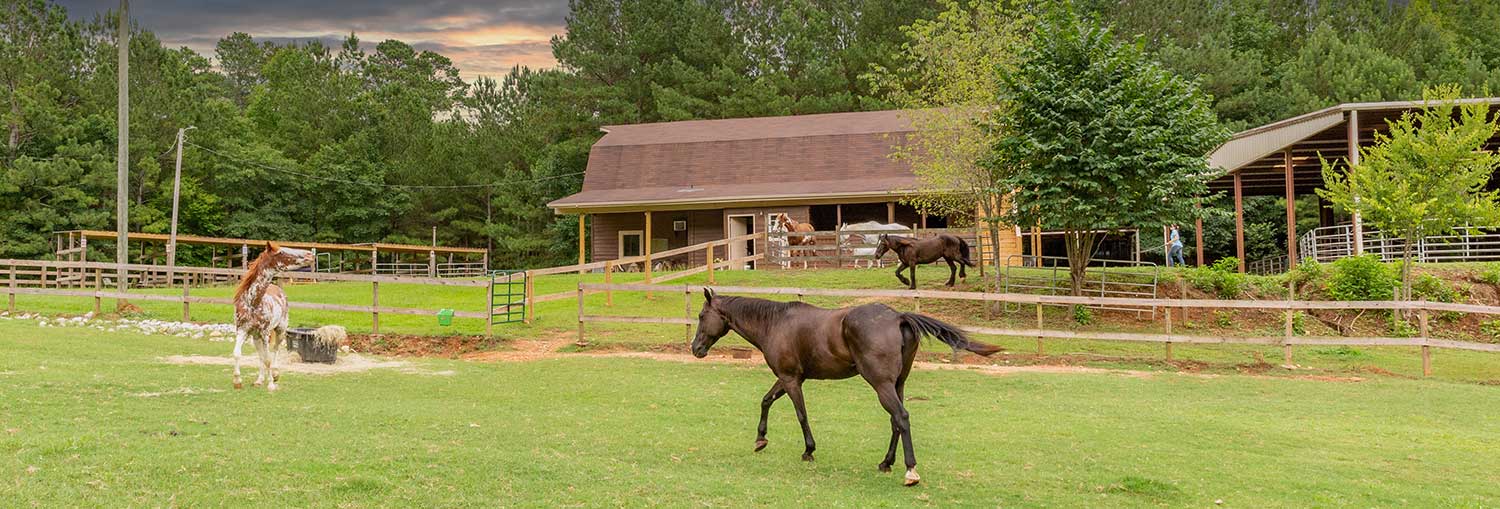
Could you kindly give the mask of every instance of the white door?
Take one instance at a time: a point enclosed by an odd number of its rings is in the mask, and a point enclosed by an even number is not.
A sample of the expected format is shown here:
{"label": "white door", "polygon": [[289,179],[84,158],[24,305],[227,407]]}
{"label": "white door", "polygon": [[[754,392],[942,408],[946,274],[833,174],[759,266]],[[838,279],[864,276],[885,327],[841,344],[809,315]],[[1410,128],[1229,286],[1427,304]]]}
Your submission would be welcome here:
{"label": "white door", "polygon": [[[730,238],[746,235],[754,232],[754,215],[737,215],[728,217],[727,233]],[[738,240],[729,245],[729,260],[735,260],[753,256],[755,246],[753,240]],[[753,268],[752,264],[748,263],[741,267],[748,269]]]}

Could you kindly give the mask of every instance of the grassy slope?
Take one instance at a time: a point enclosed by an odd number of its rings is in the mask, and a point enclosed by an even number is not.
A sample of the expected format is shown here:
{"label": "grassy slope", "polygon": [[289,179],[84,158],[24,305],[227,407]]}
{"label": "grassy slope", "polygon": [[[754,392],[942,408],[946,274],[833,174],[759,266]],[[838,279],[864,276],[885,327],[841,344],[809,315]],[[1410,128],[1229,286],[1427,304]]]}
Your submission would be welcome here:
{"label": "grassy slope", "polygon": [[[1500,420],[1493,405],[1495,387],[1442,382],[1380,379],[1355,384],[1272,378],[1027,374],[998,377],[974,373],[922,371],[914,374],[908,392],[924,485],[911,490],[898,487],[899,474],[879,475],[873,470],[884,449],[889,423],[868,388],[856,380],[811,383],[807,395],[819,449],[816,463],[803,463],[792,408],[784,401],[772,410],[771,447],[759,454],[750,453],[757,402],[770,380],[764,368],[624,359],[579,358],[510,364],[475,364],[443,360],[414,360],[422,369],[455,371],[450,377],[378,371],[335,376],[285,375],[283,392],[229,391],[227,367],[163,365],[158,355],[224,353],[223,343],[38,327],[29,321],[0,321],[0,495],[16,506],[223,505],[291,506],[616,505],[726,506],[816,504],[833,507],[929,505],[992,506],[1209,506],[1221,498],[1227,507],[1374,506],[1492,506],[1500,503],[1500,475],[1492,466],[1500,448]],[[196,393],[140,397],[185,388]]]}
{"label": "grassy slope", "polygon": [[[721,271],[716,274],[718,285],[844,288],[896,288],[890,269],[867,270]],[[1380,348],[1308,347],[1296,349],[1295,362],[1302,366],[1337,372],[1380,370],[1407,376],[1421,375],[1416,348]],[[1163,357],[1162,345],[1082,340],[1047,340],[1047,355],[1079,355],[1067,361],[1142,369],[1173,368],[1160,362]],[[401,307],[482,311],[485,303],[484,289],[391,284],[381,285],[382,304]],[[685,304],[682,293],[659,294],[649,301],[640,293],[615,292],[613,307],[604,307],[604,294],[589,295],[586,299],[589,314],[683,317],[684,304],[691,306],[690,316],[696,316],[702,297],[692,294]],[[495,333],[503,339],[576,338],[576,302],[568,299],[539,304],[536,323],[496,325]],[[627,344],[635,347],[686,342],[686,331],[681,326],[646,324],[588,324],[588,341],[597,344]],[[1279,365],[1281,357],[1280,347],[1240,345],[1176,345],[1173,352],[1176,359],[1211,363],[1211,369],[1228,370],[1255,362],[1256,356]],[[1500,380],[1500,365],[1493,354],[1438,349],[1434,354],[1435,376],[1451,379],[1486,381]],[[923,311],[957,323],[1025,328],[1034,326],[1034,313],[1030,308],[1012,311],[987,322],[978,304],[963,302],[924,302]],[[1187,323],[1178,323],[1175,331],[1197,335],[1280,335],[1283,328],[1278,313],[1233,322],[1229,327],[1216,326],[1211,315],[1196,311]],[[368,305],[371,287],[356,282],[290,286],[286,291],[296,301]],[[434,317],[387,315],[381,317],[382,332],[410,334],[482,334],[482,320],[455,319],[453,327],[439,327]],[[1131,313],[1118,314],[1086,327],[1075,325],[1067,309],[1047,308],[1047,327],[1091,330],[1161,331],[1161,324]],[[341,324],[356,332],[370,330],[369,314],[300,309],[291,312],[294,325]],[[19,309],[52,313],[82,313],[92,308],[91,299],[19,296]],[[1019,355],[1012,362],[1037,362],[1024,356],[1037,351],[1034,338],[981,337]],[[574,290],[580,277],[575,274],[539,278],[535,286],[538,296]],[[175,320],[181,317],[180,303],[135,301],[149,316]],[[194,320],[227,322],[232,314],[228,306],[199,304],[192,307]],[[941,289],[943,270],[927,266],[919,271],[923,288]],[[849,305],[852,299],[808,298],[807,302],[825,306]],[[231,288],[193,289],[195,295],[229,297]],[[669,284],[704,284],[707,276],[699,274]],[[719,344],[726,347],[749,346],[732,334]],[[615,274],[615,282],[639,282],[641,274]],[[933,352],[946,351],[941,345],[929,341],[925,348]],[[602,274],[588,274],[582,280],[602,283]],[[889,302],[899,309],[912,309],[912,302]],[[1330,331],[1312,331],[1319,334],[1334,334]],[[1309,327],[1321,326],[1309,319]]]}

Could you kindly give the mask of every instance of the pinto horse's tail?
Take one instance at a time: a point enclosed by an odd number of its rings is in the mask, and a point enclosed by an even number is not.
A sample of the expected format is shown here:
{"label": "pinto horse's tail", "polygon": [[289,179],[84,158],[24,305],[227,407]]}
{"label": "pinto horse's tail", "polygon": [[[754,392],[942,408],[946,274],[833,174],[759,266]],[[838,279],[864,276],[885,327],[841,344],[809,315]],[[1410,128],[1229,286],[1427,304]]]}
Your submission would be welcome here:
{"label": "pinto horse's tail", "polygon": [[958,240],[961,259],[960,262],[969,267],[975,267],[975,264],[971,261],[970,254],[970,249],[969,245],[965,240],[960,238]]}
{"label": "pinto horse's tail", "polygon": [[902,324],[910,327],[917,337],[924,335],[933,337],[957,350],[964,350],[986,356],[1002,351],[999,347],[969,339],[965,333],[957,327],[928,316],[916,313],[901,313]]}

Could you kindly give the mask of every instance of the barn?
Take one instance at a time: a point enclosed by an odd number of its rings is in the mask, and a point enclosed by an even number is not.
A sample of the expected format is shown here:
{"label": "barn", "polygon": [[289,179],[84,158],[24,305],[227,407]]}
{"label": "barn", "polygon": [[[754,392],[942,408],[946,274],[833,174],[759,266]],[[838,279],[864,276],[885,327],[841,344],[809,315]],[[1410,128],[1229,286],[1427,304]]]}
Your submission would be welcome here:
{"label": "barn", "polygon": [[[950,217],[925,216],[900,200],[915,190],[918,181],[907,164],[889,157],[892,148],[914,130],[906,114],[898,110],[773,117],[684,121],[603,127],[605,135],[592,147],[581,191],[548,204],[558,214],[576,214],[586,218],[589,261],[601,261],[639,255],[767,230],[767,216],[783,212],[798,221],[810,223],[819,231],[833,231],[840,225],[873,220],[931,229],[948,227]],[[716,258],[733,259],[764,251],[760,241],[746,241],[715,253]],[[1020,235],[1011,232],[1001,242],[1001,253],[1020,251]],[[705,254],[695,251],[684,261],[700,265]]]}

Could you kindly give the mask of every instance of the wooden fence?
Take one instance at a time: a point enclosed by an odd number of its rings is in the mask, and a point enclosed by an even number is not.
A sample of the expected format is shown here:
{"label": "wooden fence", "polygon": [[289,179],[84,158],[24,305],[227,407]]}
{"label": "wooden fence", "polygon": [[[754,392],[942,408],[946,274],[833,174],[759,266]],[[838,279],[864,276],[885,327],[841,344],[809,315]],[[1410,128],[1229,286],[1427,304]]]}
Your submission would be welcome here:
{"label": "wooden fence", "polygon": [[[913,300],[918,311],[923,299],[974,301],[1037,306],[1036,328],[1019,329],[964,325],[959,327],[971,333],[1036,339],[1037,354],[1045,353],[1045,339],[1081,339],[1163,343],[1167,360],[1173,360],[1173,344],[1242,344],[1282,346],[1285,366],[1292,366],[1293,346],[1420,346],[1424,377],[1431,374],[1430,347],[1500,353],[1500,345],[1431,338],[1428,320],[1429,312],[1454,312],[1500,315],[1500,307],[1420,301],[1343,301],[1164,299],[1074,296],[922,290],[838,289],[813,288],[713,286],[714,291],[725,294],[778,295],[876,298]],[[1237,309],[1278,310],[1284,312],[1284,334],[1272,336],[1204,336],[1173,333],[1172,312],[1163,313],[1164,333],[1048,330],[1041,309],[1043,305],[1060,306],[1074,305],[1179,309]],[[595,322],[682,324],[689,330],[684,335],[690,340],[695,320],[692,313],[692,299],[706,286],[696,285],[600,284],[579,283],[577,292],[580,297],[577,316],[579,342],[585,341],[585,323]],[[1293,322],[1295,312],[1307,310],[1403,310],[1418,313],[1419,337],[1342,337],[1297,336]],[[682,293],[686,302],[683,318],[603,315],[588,314],[581,296],[590,291],[618,291]]]}
{"label": "wooden fence", "polygon": [[[988,241],[975,229],[954,229],[932,228],[912,230],[858,230],[795,232],[768,232],[767,237],[766,261],[771,265],[792,268],[840,268],[878,262],[873,255],[876,245],[868,237],[884,234],[909,236],[917,238],[927,238],[942,234],[954,235],[968,243],[971,249],[971,259],[980,267],[980,275],[983,276],[984,266],[993,263],[993,253],[984,244]],[[813,245],[791,245],[786,239],[812,237]],[[894,255],[888,255],[888,259],[894,261]],[[776,239],[774,247],[770,239]]]}
{"label": "wooden fence", "polygon": [[[216,282],[237,281],[245,271],[241,269],[178,266],[162,278],[170,278],[173,287],[181,287],[181,295],[114,291],[119,264],[99,262],[67,262],[0,259],[0,288],[7,296],[7,311],[16,311],[15,296],[20,295],[43,295],[94,298],[93,312],[100,313],[103,299],[178,302],[183,305],[183,321],[189,320],[191,304],[210,304],[233,305],[233,299],[191,296],[191,288]],[[490,281],[421,277],[305,272],[288,272],[278,277],[282,280],[368,282],[371,286],[371,305],[348,305],[290,301],[289,306],[296,308],[369,313],[372,319],[372,333],[379,334],[379,318],[381,314],[435,316],[438,310],[384,306],[380,305],[380,283],[488,288]],[[164,266],[129,264],[124,265],[127,282],[139,282],[157,277],[155,273],[166,273]],[[488,325],[490,315],[484,312],[454,311],[454,317],[484,319]],[[492,332],[487,324],[486,334]]]}

